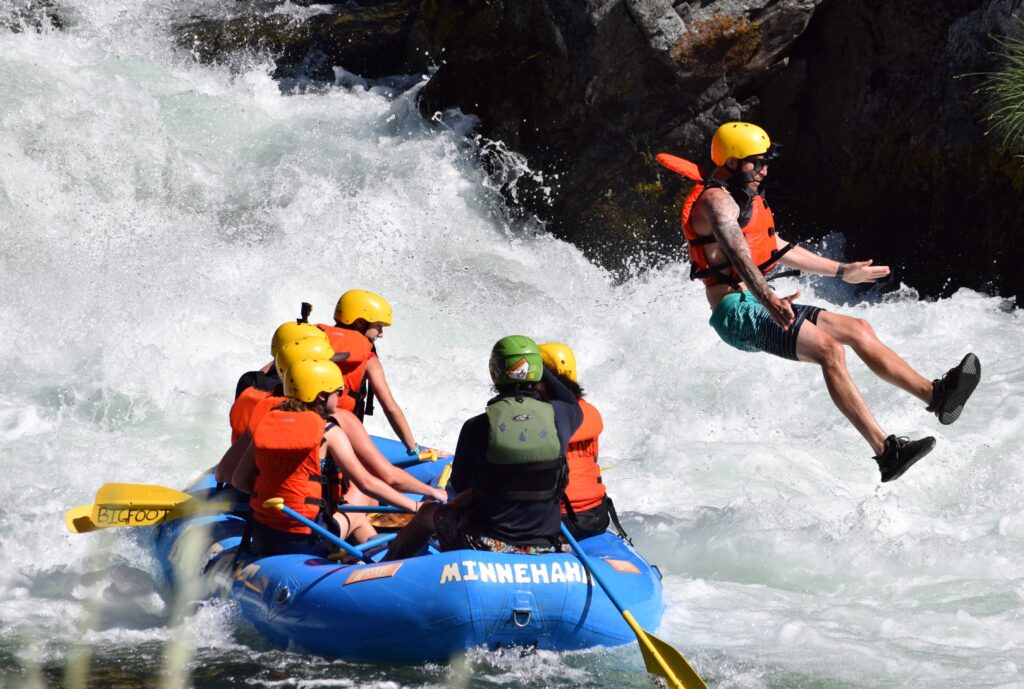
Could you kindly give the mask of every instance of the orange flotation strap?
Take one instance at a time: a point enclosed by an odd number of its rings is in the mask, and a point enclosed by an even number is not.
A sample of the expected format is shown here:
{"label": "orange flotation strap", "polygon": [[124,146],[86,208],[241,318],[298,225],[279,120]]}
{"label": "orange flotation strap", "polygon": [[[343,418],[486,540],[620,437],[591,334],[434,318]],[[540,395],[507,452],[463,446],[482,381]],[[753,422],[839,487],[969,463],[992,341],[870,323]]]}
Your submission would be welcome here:
{"label": "orange flotation strap", "polygon": [[[599,448],[598,438],[603,429],[603,421],[599,412],[594,406],[580,398],[579,405],[583,413],[583,422],[570,439],[566,452],[569,476],[565,494],[573,513],[580,513],[597,507],[604,501],[606,489],[601,478],[601,471],[597,461]],[[563,502],[562,514],[568,513]]]}

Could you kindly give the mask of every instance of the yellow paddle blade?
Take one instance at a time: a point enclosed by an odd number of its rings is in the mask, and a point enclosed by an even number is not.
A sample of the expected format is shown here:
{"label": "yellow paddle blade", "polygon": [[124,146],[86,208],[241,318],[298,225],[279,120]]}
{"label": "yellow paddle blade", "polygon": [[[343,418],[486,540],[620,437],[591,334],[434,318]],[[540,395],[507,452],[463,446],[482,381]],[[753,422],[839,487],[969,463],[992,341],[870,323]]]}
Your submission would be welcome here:
{"label": "yellow paddle blade", "polygon": [[366,515],[370,522],[375,528],[396,529],[404,527],[411,521],[413,514],[395,513],[370,513]]}
{"label": "yellow paddle blade", "polygon": [[628,610],[622,610],[623,616],[636,635],[641,649],[647,671],[667,679],[670,689],[707,689],[707,685],[693,669],[679,651],[667,643],[640,627]]}
{"label": "yellow paddle blade", "polygon": [[170,507],[127,506],[102,504],[92,506],[92,528],[113,528],[117,526],[150,526],[183,516],[184,515],[170,516],[178,511]]}
{"label": "yellow paddle blade", "polygon": [[172,520],[195,515],[225,512],[231,509],[231,503],[204,501],[177,490],[161,486],[144,484],[109,483],[101,486],[96,495],[96,504],[73,508],[66,513],[65,519],[68,529],[76,533],[83,533],[100,529],[119,527],[150,526]]}
{"label": "yellow paddle blade", "polygon": [[92,520],[92,516],[93,505],[84,505],[69,509],[65,515],[65,522],[69,531],[73,533],[87,533],[96,530],[97,528]]}
{"label": "yellow paddle blade", "polygon": [[161,508],[170,509],[186,501],[191,500],[192,496],[174,489],[157,485],[121,483],[106,483],[98,490],[95,500],[96,504],[115,505],[129,507],[138,505],[157,509]]}

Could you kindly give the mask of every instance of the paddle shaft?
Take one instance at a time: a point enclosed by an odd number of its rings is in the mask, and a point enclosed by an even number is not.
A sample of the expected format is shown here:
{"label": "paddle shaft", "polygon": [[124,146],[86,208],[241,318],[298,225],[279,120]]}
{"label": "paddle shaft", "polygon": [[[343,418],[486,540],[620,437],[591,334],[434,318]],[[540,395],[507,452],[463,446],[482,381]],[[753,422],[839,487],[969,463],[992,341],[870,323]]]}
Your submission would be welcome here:
{"label": "paddle shaft", "polygon": [[572,535],[565,523],[561,523],[561,530],[562,534],[590,574],[594,578],[610,600],[620,613],[623,613],[625,609],[614,592],[607,583],[596,570],[590,557],[585,553],[580,545]]}
{"label": "paddle shaft", "polygon": [[433,449],[426,449],[415,455],[392,460],[392,464],[399,468],[407,468],[428,461],[433,462],[438,460],[440,456],[437,450]]}
{"label": "paddle shaft", "polygon": [[350,555],[363,561],[368,562],[372,561],[369,556],[361,552],[354,547],[325,528],[313,521],[305,517],[286,505],[282,502],[275,505],[265,505],[279,510],[286,515],[311,529],[322,537],[340,548]]}
{"label": "paddle shaft", "polygon": [[[622,616],[636,636],[644,656],[648,671],[654,671],[647,659],[652,660],[658,667],[656,672],[667,679],[672,689],[689,689],[680,677],[681,674],[689,679],[691,689],[707,689],[706,685],[680,653],[653,635],[642,629],[633,616],[623,605],[614,592],[593,565],[592,561],[572,535],[564,521],[561,525],[561,533],[570,545],[581,562]],[[676,656],[676,668],[666,659],[666,654]],[[659,651],[658,644],[665,648],[666,653]]]}

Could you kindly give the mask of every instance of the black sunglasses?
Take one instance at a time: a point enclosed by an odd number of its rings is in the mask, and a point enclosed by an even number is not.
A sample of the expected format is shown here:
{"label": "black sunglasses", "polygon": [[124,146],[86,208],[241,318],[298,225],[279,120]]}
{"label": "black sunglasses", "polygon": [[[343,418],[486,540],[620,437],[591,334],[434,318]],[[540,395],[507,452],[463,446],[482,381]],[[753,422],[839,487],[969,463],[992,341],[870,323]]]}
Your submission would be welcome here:
{"label": "black sunglasses", "polygon": [[779,155],[779,146],[775,144],[771,144],[765,153],[745,158],[741,161],[750,163],[754,165],[753,173],[758,173],[773,160]]}

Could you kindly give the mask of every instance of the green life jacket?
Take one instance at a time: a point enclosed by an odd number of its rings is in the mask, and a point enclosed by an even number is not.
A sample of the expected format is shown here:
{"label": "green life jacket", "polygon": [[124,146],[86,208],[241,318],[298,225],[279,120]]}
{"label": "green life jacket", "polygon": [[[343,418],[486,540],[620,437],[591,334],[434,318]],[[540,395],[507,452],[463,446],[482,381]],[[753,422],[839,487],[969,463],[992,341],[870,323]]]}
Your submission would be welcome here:
{"label": "green life jacket", "polygon": [[549,404],[527,396],[501,397],[489,405],[486,411],[489,423],[489,437],[486,460],[475,473],[474,489],[488,500],[539,501],[560,499],[565,487],[568,472],[554,420],[554,408]]}

